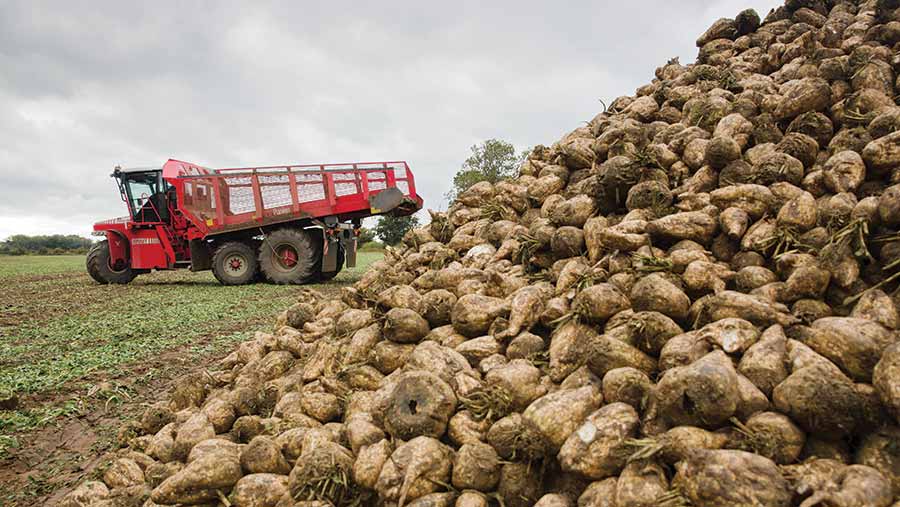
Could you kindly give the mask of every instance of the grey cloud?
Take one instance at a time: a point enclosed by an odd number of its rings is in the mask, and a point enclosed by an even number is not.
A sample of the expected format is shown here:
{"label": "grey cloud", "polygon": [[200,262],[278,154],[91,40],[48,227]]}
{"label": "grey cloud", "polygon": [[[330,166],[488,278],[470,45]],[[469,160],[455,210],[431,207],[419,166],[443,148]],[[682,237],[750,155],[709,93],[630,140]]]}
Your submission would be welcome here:
{"label": "grey cloud", "polygon": [[124,213],[108,174],[113,166],[159,164],[171,156],[215,167],[403,158],[410,162],[428,206],[439,208],[448,183],[471,145],[490,137],[505,138],[521,148],[551,142],[601,110],[600,98],[608,102],[650,80],[656,67],[675,55],[691,62],[696,54],[694,39],[714,20],[753,6],[764,16],[776,1],[693,0],[628,2],[270,2],[152,2],[6,2],[0,3],[0,218],[0,236],[40,228],[86,234],[93,220]]}

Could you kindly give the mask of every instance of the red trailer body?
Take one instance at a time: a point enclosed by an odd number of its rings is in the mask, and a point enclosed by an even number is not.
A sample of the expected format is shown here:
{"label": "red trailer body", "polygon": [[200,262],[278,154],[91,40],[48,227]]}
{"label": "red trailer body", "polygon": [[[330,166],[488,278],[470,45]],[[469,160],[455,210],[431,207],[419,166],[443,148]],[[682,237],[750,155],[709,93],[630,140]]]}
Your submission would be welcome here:
{"label": "red trailer body", "polygon": [[423,202],[417,194],[413,174],[404,161],[211,169],[179,160],[169,160],[159,169],[116,170],[112,175],[117,179],[123,200],[128,204],[129,216],[95,223],[94,232],[108,238],[89,253],[87,261],[89,274],[102,283],[127,283],[137,274],[151,270],[187,267],[193,270],[212,269],[221,282],[228,284],[247,283],[263,276],[279,283],[302,283],[335,275],[346,257],[351,266],[355,257],[355,236],[363,218],[380,214],[409,215],[422,208]]}

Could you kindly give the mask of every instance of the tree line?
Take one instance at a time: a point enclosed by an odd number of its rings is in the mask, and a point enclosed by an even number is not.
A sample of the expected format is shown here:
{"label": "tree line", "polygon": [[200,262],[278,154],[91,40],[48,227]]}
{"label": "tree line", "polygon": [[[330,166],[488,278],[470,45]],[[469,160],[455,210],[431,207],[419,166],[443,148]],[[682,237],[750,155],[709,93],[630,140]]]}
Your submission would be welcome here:
{"label": "tree line", "polygon": [[46,255],[79,254],[86,253],[93,243],[91,239],[75,235],[57,235],[40,235],[36,236],[22,235],[13,235],[0,243],[0,254],[11,255]]}

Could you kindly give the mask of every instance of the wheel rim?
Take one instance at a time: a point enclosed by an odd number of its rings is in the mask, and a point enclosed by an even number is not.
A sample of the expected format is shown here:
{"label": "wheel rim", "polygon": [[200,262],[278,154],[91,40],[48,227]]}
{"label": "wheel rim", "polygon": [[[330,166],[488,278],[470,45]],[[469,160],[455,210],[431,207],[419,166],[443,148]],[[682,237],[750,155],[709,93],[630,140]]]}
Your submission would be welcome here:
{"label": "wheel rim", "polygon": [[290,245],[279,245],[274,251],[276,260],[278,267],[284,270],[292,270],[298,265],[299,255],[296,249]]}
{"label": "wheel rim", "polygon": [[230,255],[225,259],[224,264],[225,270],[230,276],[239,277],[245,274],[248,269],[248,264],[246,258],[242,255],[236,253]]}

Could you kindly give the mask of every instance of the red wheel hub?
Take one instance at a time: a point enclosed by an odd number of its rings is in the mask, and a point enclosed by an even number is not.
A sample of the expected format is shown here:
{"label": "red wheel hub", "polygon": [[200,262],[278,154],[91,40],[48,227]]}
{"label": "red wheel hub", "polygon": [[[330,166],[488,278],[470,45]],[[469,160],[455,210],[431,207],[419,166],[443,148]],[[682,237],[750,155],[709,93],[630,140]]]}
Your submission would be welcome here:
{"label": "red wheel hub", "polygon": [[298,259],[298,254],[292,247],[288,246],[281,246],[277,251],[277,256],[280,264],[287,268],[292,268],[297,265]]}
{"label": "red wheel hub", "polygon": [[229,276],[240,277],[244,275],[250,267],[247,258],[243,255],[239,253],[232,253],[225,258],[223,264],[223,269]]}

